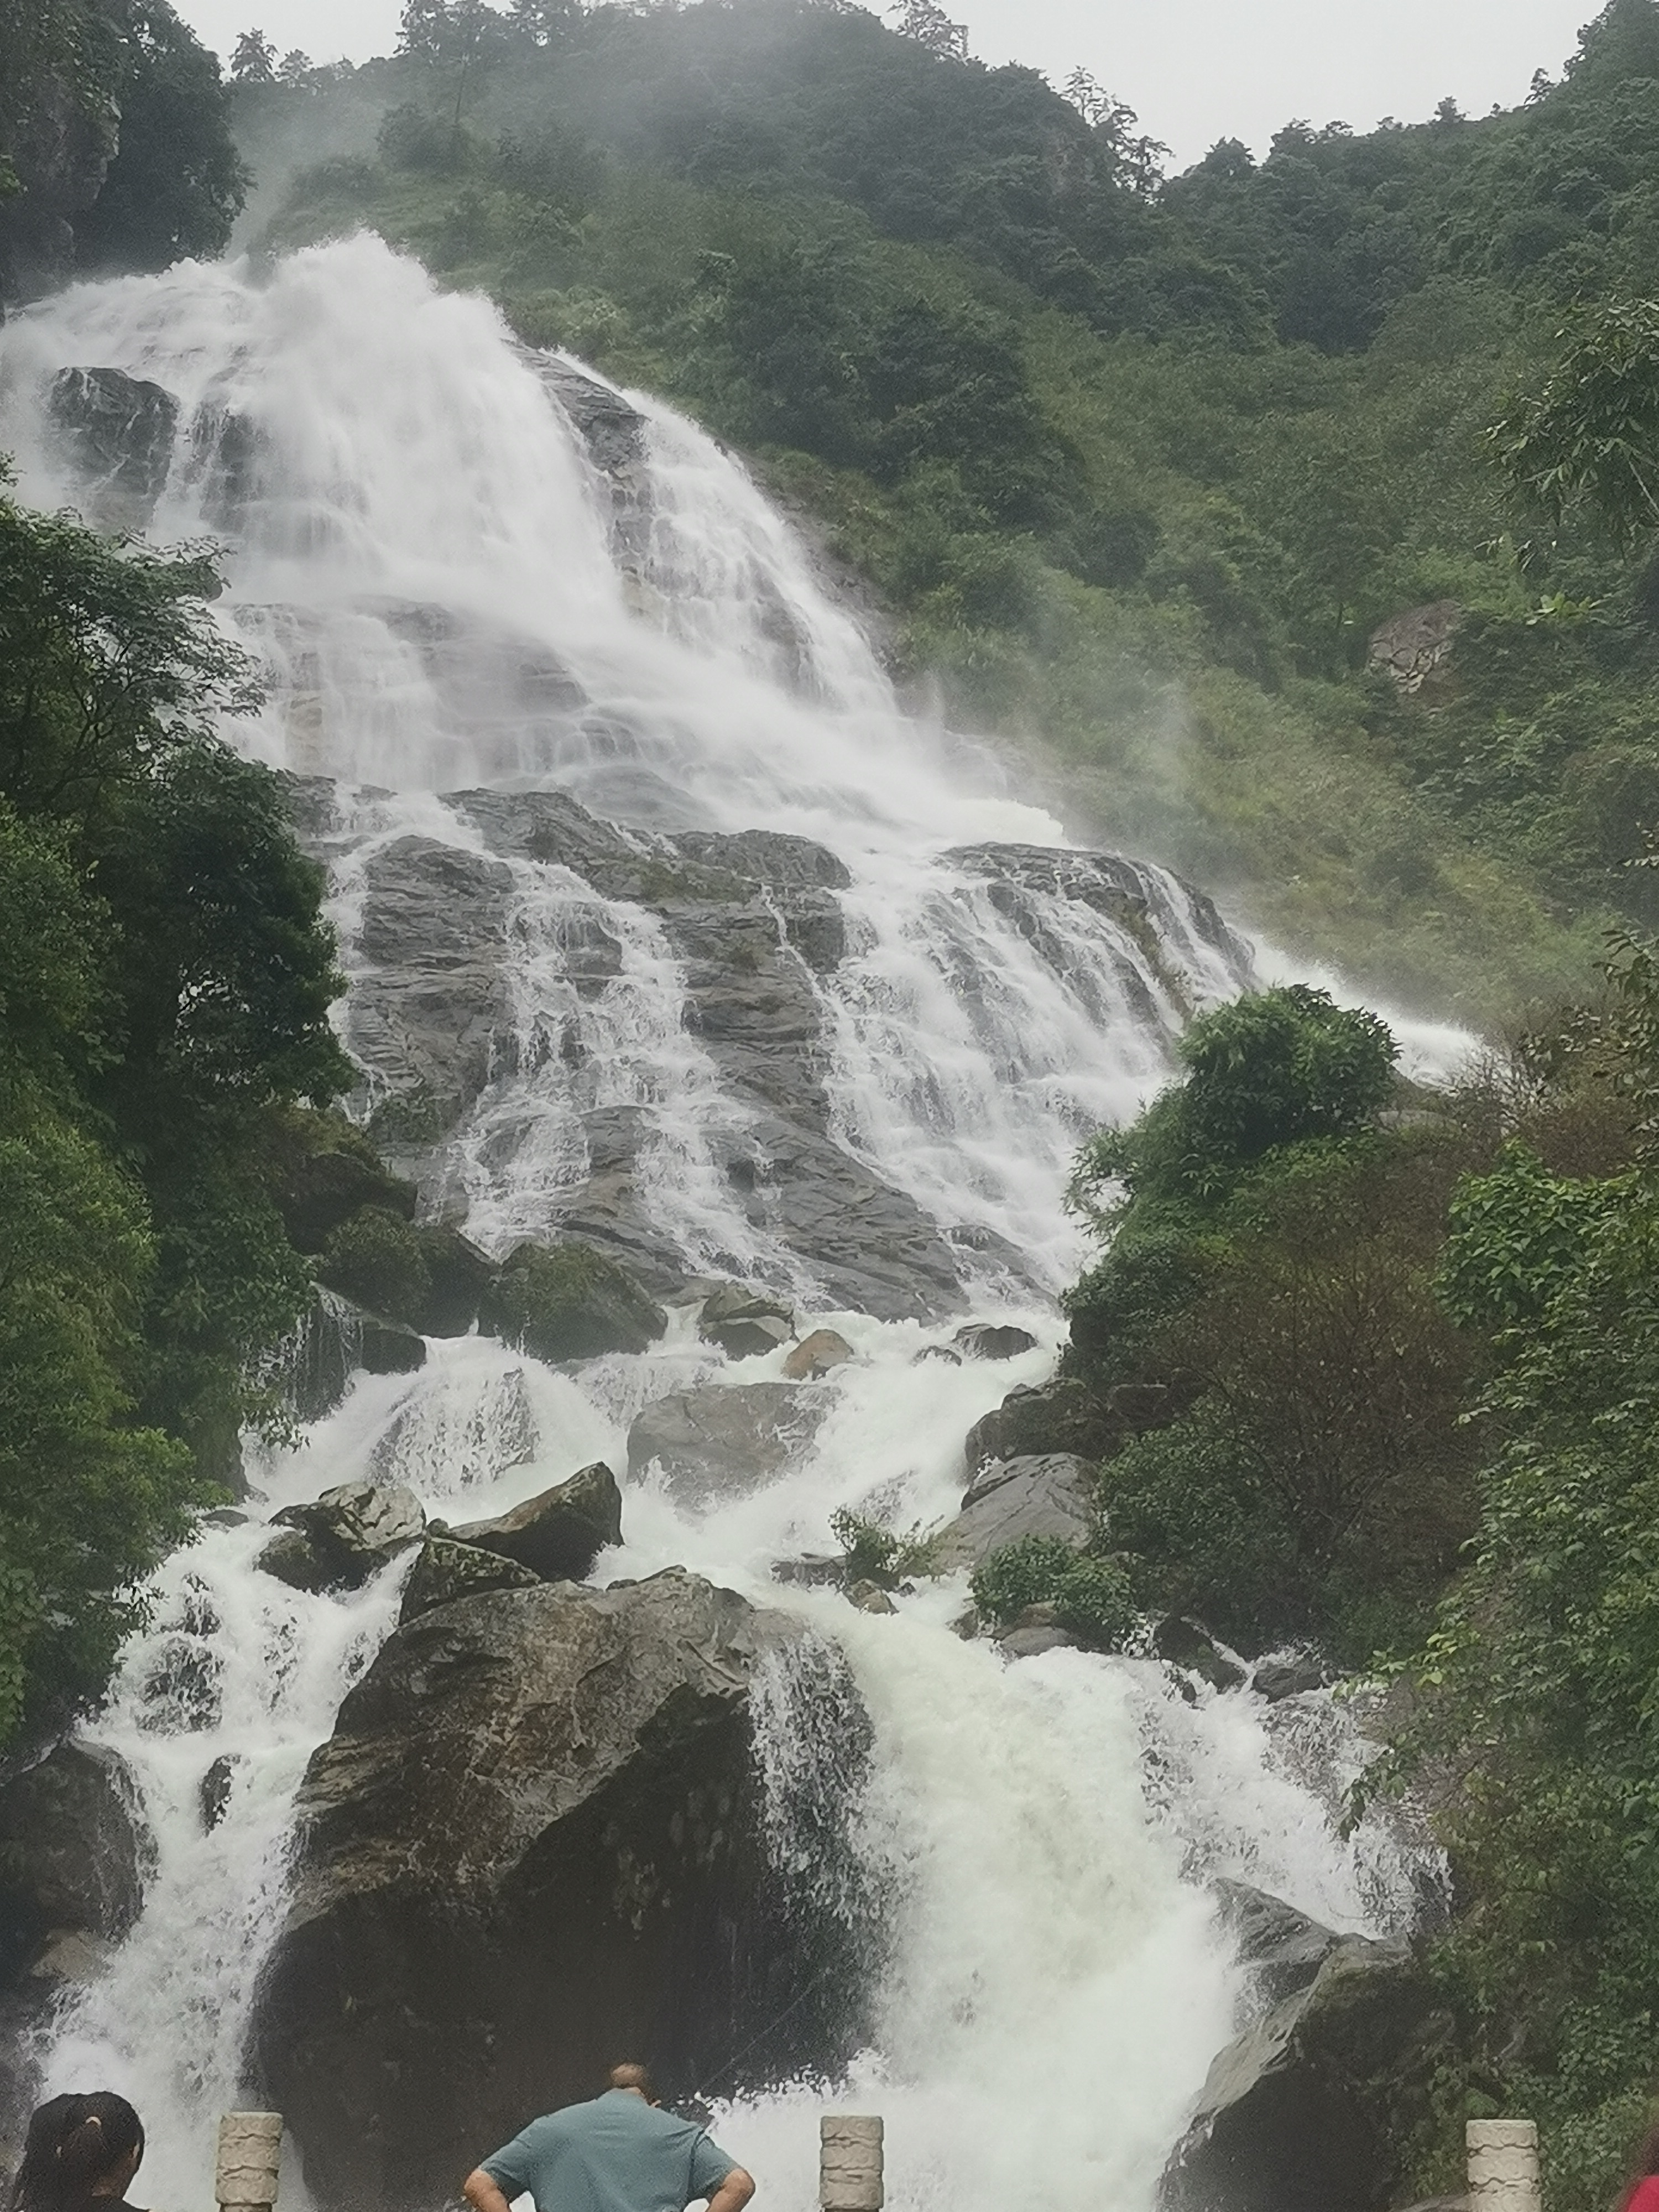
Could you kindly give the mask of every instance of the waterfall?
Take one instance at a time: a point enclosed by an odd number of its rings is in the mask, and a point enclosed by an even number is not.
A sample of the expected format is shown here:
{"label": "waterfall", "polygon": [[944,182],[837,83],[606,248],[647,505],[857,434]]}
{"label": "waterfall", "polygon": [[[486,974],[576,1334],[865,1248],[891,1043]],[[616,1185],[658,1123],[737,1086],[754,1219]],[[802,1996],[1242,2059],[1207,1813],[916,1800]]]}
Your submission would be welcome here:
{"label": "waterfall", "polygon": [[[363,236],[255,268],[238,262],[75,289],[0,331],[0,431],[29,501],[98,508],[100,489],[70,470],[48,397],[61,369],[105,366],[163,386],[178,407],[148,526],[157,539],[220,537],[229,583],[215,616],[270,672],[268,702],[227,739],[290,775],[307,835],[325,861],[349,991],[339,1018],[364,1080],[352,1107],[490,1253],[574,1226],[661,1279],[725,1274],[777,1285],[854,1345],[813,1442],[769,1488],[700,1513],[639,1482],[599,1581],[684,1563],[761,1602],[798,1609],[851,1670],[872,1729],[854,1837],[861,1874],[891,1901],[869,2045],[849,2087],[889,2115],[891,2202],[988,2212],[1032,2184],[1064,2212],[1140,2212],[1242,1993],[1205,1881],[1232,1873],[1351,1931],[1401,1926],[1413,1910],[1413,1854],[1373,1831],[1340,1839],[1328,1771],[1363,1756],[1351,1726],[1321,1700],[1322,1758],[1248,1692],[1186,1703],[1154,1664],[1060,1651],[1012,1665],[950,1632],[962,1587],[925,1585],[889,1620],[772,1580],[773,1560],[827,1543],[840,1505],[927,1523],[957,1510],[964,1432],[1012,1387],[1048,1376],[1063,1333],[1053,1300],[1085,1256],[1061,1192],[1079,1138],[1133,1113],[1169,1073],[1181,1025],[1248,980],[1250,955],[1201,899],[1154,867],[1079,853],[981,750],[904,712],[859,628],[741,465],[670,410],[515,344],[486,302],[441,292],[415,264]],[[293,1447],[253,1454],[252,1518],[209,1528],[161,1570],[152,1626],[131,1644],[93,1735],[129,1761],[155,1851],[142,1915],[105,1970],[63,2006],[44,2059],[51,2087],[100,2080],[141,2103],[156,2203],[198,2201],[215,2114],[234,2099],[253,1980],[276,1929],[291,1803],[307,1759],[396,1616],[395,1569],[348,1601],[291,1593],[255,1569],[267,1511],[362,1475],[407,1482],[431,1510],[498,1511],[599,1457],[622,1469],[628,1423],[643,1404],[687,1384],[771,1376],[776,1360],[729,1369],[679,1310],[652,1352],[556,1370],[478,1336],[434,1342],[418,1375],[365,1377]],[[812,2202],[813,2102],[805,2089],[726,2110],[720,2132],[790,2212]],[[1036,1347],[1003,1364],[916,1359],[968,1310],[1028,1326]],[[771,1805],[808,1786],[778,1689],[756,1701]],[[672,896],[689,870],[725,900],[714,951]],[[421,988],[453,994],[423,1014],[388,916],[422,927]],[[766,989],[732,1011],[731,973],[763,977]],[[862,1252],[845,1241],[852,1214],[880,1224]],[[213,1771],[223,1809],[205,1826],[201,1790]]]}

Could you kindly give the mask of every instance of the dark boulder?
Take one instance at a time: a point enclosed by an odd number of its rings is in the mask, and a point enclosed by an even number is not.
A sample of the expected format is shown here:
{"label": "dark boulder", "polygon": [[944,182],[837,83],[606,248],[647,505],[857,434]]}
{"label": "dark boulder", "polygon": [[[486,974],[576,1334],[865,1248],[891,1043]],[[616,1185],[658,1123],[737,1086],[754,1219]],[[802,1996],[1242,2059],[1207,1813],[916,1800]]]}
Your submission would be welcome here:
{"label": "dark boulder", "polygon": [[684,1502],[696,1504],[746,1496],[777,1479],[810,1444],[829,1409],[829,1399],[808,1387],[779,1382],[722,1388],[712,1387],[678,1393],[645,1407],[629,1430],[628,1451],[629,1480],[641,1479],[653,1466],[659,1468],[671,1492]]}
{"label": "dark boulder", "polygon": [[967,1469],[970,1477],[988,1462],[1046,1454],[1066,1454],[1098,1462],[1121,1440],[1123,1428],[1097,1396],[1080,1380],[1064,1376],[1043,1384],[1017,1389],[970,1430],[964,1448]]}
{"label": "dark boulder", "polygon": [[101,528],[139,532],[148,528],[166,483],[171,464],[179,411],[178,400],[163,387],[106,366],[63,368],[52,381],[47,411],[74,470],[85,486],[88,508]]}
{"label": "dark boulder", "polygon": [[404,1589],[399,1617],[402,1625],[441,1606],[488,1592],[532,1588],[544,1578],[511,1559],[434,1529],[428,1531]]}
{"label": "dark boulder", "polygon": [[198,1801],[204,1829],[210,1832],[218,1826],[228,1808],[240,1760],[236,1754],[226,1753],[215,1759],[204,1774],[198,1787]]}
{"label": "dark boulder", "polygon": [[1330,1671],[1317,1660],[1303,1654],[1263,1659],[1255,1665],[1250,1675],[1250,1687],[1270,1704],[1323,1688],[1331,1678]]}
{"label": "dark boulder", "polygon": [[1200,1623],[1171,1613],[1155,1622],[1151,1638],[1152,1650],[1169,1665],[1197,1676],[1220,1692],[1236,1687],[1246,1680],[1243,1669],[1221,1652],[1206,1630]]}
{"label": "dark boulder", "polygon": [[[428,2202],[438,2177],[459,2173],[532,2113],[591,2094],[596,2051],[647,2051],[669,2083],[720,2077],[732,2093],[811,2065],[834,2069],[864,2032],[846,1930],[793,1893],[769,1860],[748,1703],[759,1669],[808,1670],[815,1773],[854,1789],[868,1730],[836,1662],[791,1622],[678,1570],[603,1592],[557,1584],[472,1597],[424,1613],[395,1632],[343,1705],[333,1738],[313,1756],[300,1796],[297,1850],[287,1913],[259,1988],[252,2053],[266,2095],[293,2126],[319,2197],[372,2212]],[[836,1823],[816,1790],[813,1810],[821,1866]]]}
{"label": "dark boulder", "polygon": [[301,1322],[273,1355],[265,1371],[265,1380],[277,1390],[295,1419],[306,1423],[321,1419],[342,1403],[356,1371],[380,1374],[414,1372],[425,1364],[428,1351],[423,1338],[405,1326],[367,1313],[336,1292],[319,1287]]}
{"label": "dark boulder", "polygon": [[1070,1454],[1050,1454],[1020,1457],[988,1466],[966,1492],[962,1512],[939,1533],[933,1548],[933,1563],[941,1572],[978,1567],[1002,1547],[1031,1536],[1057,1538],[1081,1549],[1090,1539],[1092,1473],[1087,1462]]}
{"label": "dark boulder", "polygon": [[1015,1358],[1036,1348],[1038,1340],[1029,1331],[1013,1325],[973,1322],[958,1328],[952,1341],[969,1358],[998,1361]]}
{"label": "dark boulder", "polygon": [[667,1316],[618,1262],[582,1243],[568,1243],[552,1248],[527,1243],[515,1248],[495,1279],[483,1303],[483,1324],[488,1331],[544,1361],[553,1362],[644,1352],[666,1331]]}
{"label": "dark boulder", "polygon": [[794,1332],[793,1311],[787,1304],[763,1292],[752,1291],[737,1284],[723,1285],[707,1298],[698,1317],[699,1339],[714,1345],[733,1359],[765,1355],[793,1339]]}
{"label": "dark boulder", "polygon": [[152,1851],[131,1776],[118,1755],[101,1746],[70,1740],[0,1790],[0,1896],[12,1948],[20,1922],[40,1931],[52,1928],[80,1930],[112,1941],[125,1935],[137,1917]]}
{"label": "dark boulder", "polygon": [[1165,2212],[1382,2212],[1402,2183],[1405,2146],[1429,2118],[1431,2084],[1450,2051],[1452,2025],[1407,1943],[1345,1937],[1334,1943],[1311,1980],[1220,2053],[1211,2069],[1191,2125],[1164,2175],[1160,2197]]}
{"label": "dark boulder", "polygon": [[412,1224],[387,1207],[377,1205],[362,1207],[331,1233],[317,1271],[320,1281],[360,1306],[425,1335],[456,1336],[469,1331],[491,1285],[493,1271],[487,1256],[452,1225]]}
{"label": "dark boulder", "polygon": [[401,1552],[422,1540],[425,1515],[413,1494],[404,1488],[359,1482],[334,1487],[315,1500],[286,1508],[271,1516],[278,1533],[258,1559],[260,1568],[294,1588],[313,1591],[358,1588]]}
{"label": "dark boulder", "polygon": [[416,1214],[416,1187],[386,1169],[367,1137],[342,1115],[295,1112],[277,1121],[267,1160],[273,1198],[291,1243],[302,1253],[320,1254],[335,1230],[365,1206],[376,1206],[410,1221]]}
{"label": "dark boulder", "polygon": [[611,1468],[597,1462],[500,1516],[454,1528],[449,1533],[457,1543],[477,1547],[514,1562],[544,1579],[580,1581],[589,1573],[600,1551],[622,1542],[622,1496]]}

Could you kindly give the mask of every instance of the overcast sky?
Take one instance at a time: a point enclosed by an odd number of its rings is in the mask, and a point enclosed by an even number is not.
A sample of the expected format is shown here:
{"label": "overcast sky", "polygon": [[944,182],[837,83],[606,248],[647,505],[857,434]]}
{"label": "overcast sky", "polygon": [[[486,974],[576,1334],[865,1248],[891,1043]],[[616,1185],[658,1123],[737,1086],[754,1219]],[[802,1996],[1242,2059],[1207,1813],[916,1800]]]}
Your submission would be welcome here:
{"label": "overcast sky", "polygon": [[[987,62],[1019,61],[1042,69],[1057,83],[1079,63],[1139,112],[1143,127],[1173,147],[1179,166],[1197,159],[1218,137],[1237,136],[1262,151],[1274,130],[1291,117],[1368,129],[1385,115],[1421,120],[1448,94],[1472,115],[1522,99],[1537,67],[1556,75],[1597,0],[962,0],[951,11],[967,21],[973,51]],[[210,46],[227,57],[237,32],[255,23],[284,51],[297,46],[316,61],[387,53],[394,43],[401,0],[175,0],[180,12]]]}

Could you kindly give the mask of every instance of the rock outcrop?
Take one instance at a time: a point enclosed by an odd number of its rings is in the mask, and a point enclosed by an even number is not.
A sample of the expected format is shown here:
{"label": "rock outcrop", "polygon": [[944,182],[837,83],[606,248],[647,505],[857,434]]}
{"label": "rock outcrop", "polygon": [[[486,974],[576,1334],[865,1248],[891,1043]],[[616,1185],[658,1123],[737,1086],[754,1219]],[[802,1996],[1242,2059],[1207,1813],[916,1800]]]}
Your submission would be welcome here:
{"label": "rock outcrop", "polygon": [[307,1423],[321,1419],[341,1404],[355,1373],[387,1374],[415,1372],[425,1364],[427,1349],[423,1338],[405,1326],[369,1315],[332,1291],[319,1289],[300,1325],[278,1348],[265,1369],[265,1380],[276,1388],[296,1419]]}
{"label": "rock outcrop", "polygon": [[495,1591],[535,1588],[544,1580],[540,1575],[503,1555],[429,1529],[405,1583],[400,1607],[399,1624],[406,1624],[422,1614],[459,1600]]}
{"label": "rock outcrop", "polygon": [[720,1285],[704,1303],[698,1318],[699,1339],[715,1346],[734,1359],[766,1355],[793,1339],[794,1327],[793,1310],[785,1302],[734,1284]]}
{"label": "rock outcrop", "polygon": [[1215,2059],[1189,2130],[1165,2172],[1160,2196],[1166,2212],[1382,2212],[1401,2182],[1401,2147],[1427,2115],[1430,2081],[1451,2039],[1451,2024],[1407,1943],[1347,1937],[1332,1943],[1310,1981],[1278,2004]]}
{"label": "rock outcrop", "polygon": [[629,1479],[638,1481],[653,1468],[659,1469],[671,1493],[684,1503],[698,1505],[743,1497],[767,1486],[809,1446],[828,1410],[828,1399],[807,1387],[779,1382],[711,1388],[679,1392],[646,1407],[634,1421],[627,1438]]}
{"label": "rock outcrop", "polygon": [[[259,1989],[252,2050],[265,2096],[289,2118],[319,2196],[372,2211],[427,2202],[436,2176],[458,2173],[532,2112],[590,2093],[596,2052],[648,2051],[671,2092],[719,2071],[734,2090],[845,2055],[858,2026],[845,1936],[779,1887],[765,1851],[748,1700],[758,1672],[810,1658],[797,1626],[678,1570],[601,1593],[559,1584],[471,1597],[423,1613],[394,1633],[343,1705],[333,1739],[313,1756],[299,1800],[299,1847],[288,1911]],[[814,1686],[815,1729],[828,1740],[836,1701]],[[858,1768],[857,1719],[844,1725],[841,1772]]]}
{"label": "rock outcrop", "polygon": [[601,1550],[622,1542],[622,1497],[614,1474],[605,1463],[596,1463],[495,1518],[465,1524],[448,1532],[457,1543],[478,1548],[514,1562],[544,1579],[580,1581],[589,1573]]}
{"label": "rock outcrop", "polygon": [[38,1932],[53,1929],[82,1931],[109,1941],[124,1936],[137,1917],[150,1853],[131,1777],[118,1755],[101,1746],[69,1740],[0,1791],[0,1883],[9,1949],[15,1946],[20,1918]]}
{"label": "rock outcrop", "polygon": [[1014,1325],[975,1322],[966,1324],[957,1331],[952,1342],[968,1358],[984,1360],[1006,1360],[1036,1348],[1038,1339],[1030,1332]]}
{"label": "rock outcrop", "polygon": [[1032,1536],[1056,1538],[1082,1549],[1091,1533],[1091,1468],[1074,1454],[1054,1453],[1022,1456],[990,1463],[966,1492],[962,1512],[940,1532],[933,1548],[933,1559],[940,1572],[976,1568],[1003,1547]]}

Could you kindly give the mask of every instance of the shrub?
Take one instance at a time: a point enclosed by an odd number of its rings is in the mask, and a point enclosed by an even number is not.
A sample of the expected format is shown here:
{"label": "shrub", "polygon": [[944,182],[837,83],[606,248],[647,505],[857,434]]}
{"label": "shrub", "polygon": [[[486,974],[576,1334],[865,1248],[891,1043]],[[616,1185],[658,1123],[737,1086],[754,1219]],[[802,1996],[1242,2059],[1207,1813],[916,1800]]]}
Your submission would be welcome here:
{"label": "shrub", "polygon": [[973,1573],[970,1584],[976,1608],[989,1618],[1006,1624],[1031,1605],[1053,1604],[1060,1625],[1097,1649],[1121,1650],[1133,1632],[1137,1617],[1129,1575],[1119,1560],[1077,1549],[1064,1540],[1036,1535],[999,1548]]}

